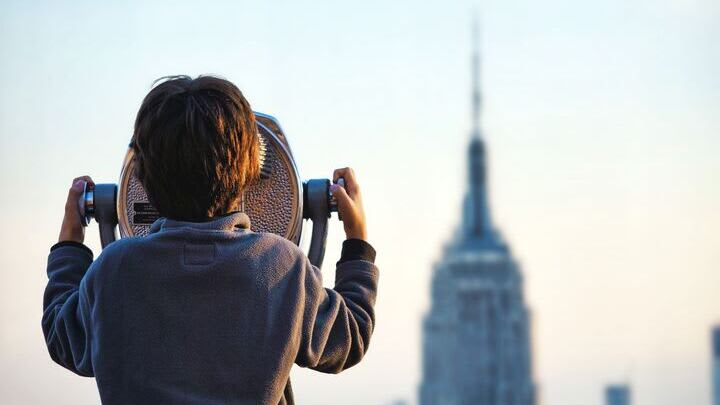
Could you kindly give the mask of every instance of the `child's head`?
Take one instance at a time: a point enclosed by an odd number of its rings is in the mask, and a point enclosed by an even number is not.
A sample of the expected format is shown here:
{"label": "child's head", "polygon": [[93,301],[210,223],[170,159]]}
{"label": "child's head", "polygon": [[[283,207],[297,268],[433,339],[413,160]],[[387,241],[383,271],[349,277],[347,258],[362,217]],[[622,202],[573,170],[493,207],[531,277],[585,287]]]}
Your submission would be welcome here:
{"label": "child's head", "polygon": [[259,150],[257,130],[254,115],[249,104],[235,85],[226,80],[209,76],[203,76],[193,79],[186,76],[176,76],[162,79],[146,96],[137,115],[132,143],[135,154],[137,175],[151,202],[162,216],[181,220],[196,221],[223,214],[237,209],[242,190],[259,175]]}

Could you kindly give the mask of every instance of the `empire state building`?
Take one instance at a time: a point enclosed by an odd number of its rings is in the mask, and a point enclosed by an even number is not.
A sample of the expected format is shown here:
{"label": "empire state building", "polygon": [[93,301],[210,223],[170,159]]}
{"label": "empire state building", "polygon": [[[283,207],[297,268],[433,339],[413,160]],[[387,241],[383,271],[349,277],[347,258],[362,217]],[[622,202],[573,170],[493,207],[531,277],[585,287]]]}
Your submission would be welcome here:
{"label": "empire state building", "polygon": [[523,294],[523,280],[520,268],[513,257],[510,249],[492,223],[488,201],[486,149],[480,125],[479,55],[476,42],[473,53],[473,109],[471,137],[467,153],[467,189],[462,212],[462,222],[454,237],[445,246],[439,261],[434,265],[431,292],[432,305],[423,322],[423,363],[420,405],[535,405],[535,389],[532,370],[529,317]]}

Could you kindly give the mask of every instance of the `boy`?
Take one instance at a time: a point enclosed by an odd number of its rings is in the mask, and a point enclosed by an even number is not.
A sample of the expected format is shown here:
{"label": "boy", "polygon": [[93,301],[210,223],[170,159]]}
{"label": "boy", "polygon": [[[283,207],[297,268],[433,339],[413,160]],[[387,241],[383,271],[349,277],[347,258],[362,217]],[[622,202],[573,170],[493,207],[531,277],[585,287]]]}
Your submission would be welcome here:
{"label": "boy", "polygon": [[103,404],[293,404],[289,373],[293,364],[335,374],[358,363],[366,352],[373,329],[378,270],[374,265],[375,251],[366,241],[366,226],[359,187],[351,168],[335,170],[334,178],[345,177],[345,188],[335,185],[330,189],[337,199],[347,238],[336,271],[335,289],[323,289],[320,270],[312,265],[298,247],[277,235],[251,232],[248,216],[237,211],[239,199],[245,186],[256,179],[259,169],[257,131],[252,110],[237,87],[228,81],[213,77],[188,78],[184,76],[167,78],[149,92],[138,111],[132,143],[137,161],[138,177],[162,217],[152,225],[150,236],[120,239],[105,248],[95,262],[91,251],[83,244],[84,233],[77,205],[84,183],[93,181],[86,176],[75,179],[69,192],[58,243],[51,248],[47,270],[49,279],[44,298],[43,330],[51,357],[59,364],[82,376],[95,376]]}

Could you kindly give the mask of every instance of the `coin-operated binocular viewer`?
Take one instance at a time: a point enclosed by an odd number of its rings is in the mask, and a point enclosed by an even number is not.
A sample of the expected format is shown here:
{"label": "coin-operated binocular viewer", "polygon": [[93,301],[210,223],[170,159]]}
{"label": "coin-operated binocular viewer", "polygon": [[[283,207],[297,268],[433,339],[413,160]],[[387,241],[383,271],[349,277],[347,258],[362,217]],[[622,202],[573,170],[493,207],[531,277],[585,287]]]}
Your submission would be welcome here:
{"label": "coin-operated binocular viewer", "polygon": [[[260,179],[252,184],[245,190],[241,203],[241,210],[250,217],[252,230],[256,232],[270,232],[282,236],[296,244],[300,243],[304,219],[312,221],[312,235],[308,253],[310,263],[320,267],[324,257],[329,219],[332,211],[337,211],[337,206],[329,191],[330,179],[313,179],[303,182],[300,177],[286,137],[277,120],[269,115],[255,113],[260,143],[261,172]],[[85,226],[94,217],[99,225],[101,243],[103,248],[117,239],[119,230],[120,237],[147,236],[152,223],[159,218],[158,211],[149,203],[145,190],[135,175],[135,162],[132,149],[128,149],[118,184],[96,184],[92,189],[87,186],[79,203]],[[338,182],[344,186],[341,178]]]}

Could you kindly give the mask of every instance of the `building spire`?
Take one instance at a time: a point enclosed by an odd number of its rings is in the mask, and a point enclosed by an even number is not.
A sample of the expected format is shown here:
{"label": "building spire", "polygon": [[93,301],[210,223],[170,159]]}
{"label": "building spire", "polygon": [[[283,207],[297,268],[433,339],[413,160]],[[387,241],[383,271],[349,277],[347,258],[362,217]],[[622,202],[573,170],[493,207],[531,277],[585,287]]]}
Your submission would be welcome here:
{"label": "building spire", "polygon": [[480,87],[480,64],[479,41],[479,28],[477,12],[473,12],[472,27],[472,65],[471,69],[472,79],[472,132],[471,134],[473,138],[480,138],[481,134],[480,129],[481,98]]}
{"label": "building spire", "polygon": [[468,190],[465,200],[463,219],[464,234],[467,239],[485,241],[491,244],[495,242],[488,203],[486,176],[486,157],[485,144],[481,134],[480,120],[481,108],[480,75],[479,30],[477,13],[473,13],[472,26],[472,124],[471,137],[468,152]]}

